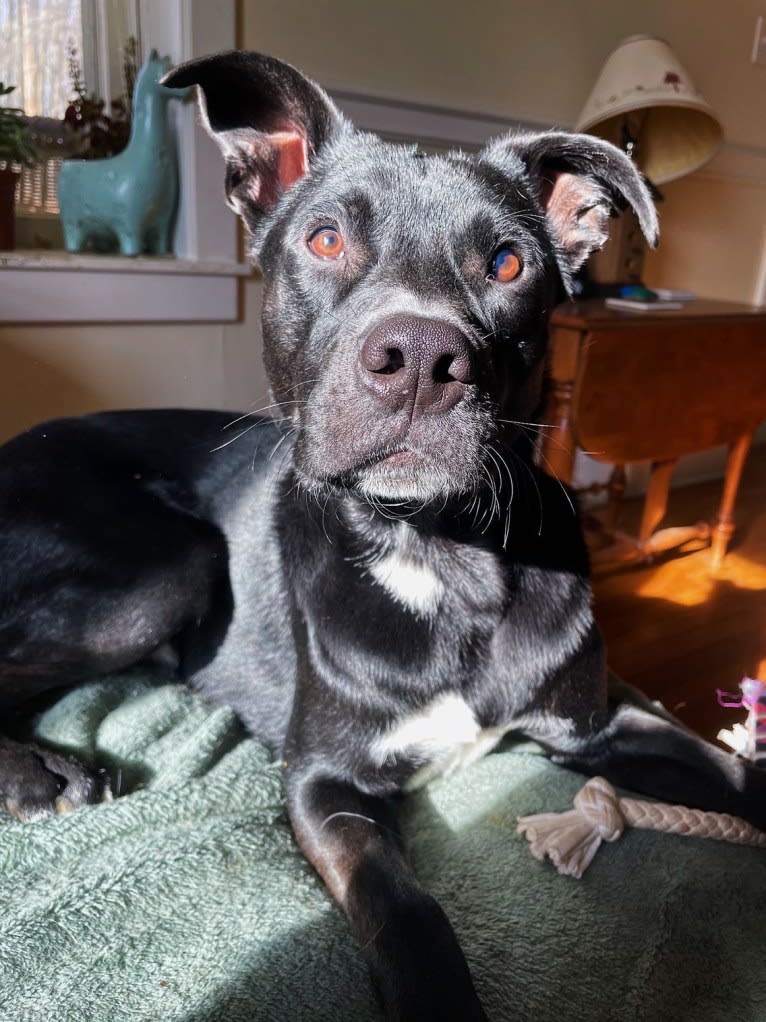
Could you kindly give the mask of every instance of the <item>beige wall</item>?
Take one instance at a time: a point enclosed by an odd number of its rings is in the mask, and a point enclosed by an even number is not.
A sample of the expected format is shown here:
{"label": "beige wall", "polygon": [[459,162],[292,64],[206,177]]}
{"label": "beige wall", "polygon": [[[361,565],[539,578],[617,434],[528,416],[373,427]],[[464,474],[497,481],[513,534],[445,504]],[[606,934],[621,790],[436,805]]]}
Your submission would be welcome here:
{"label": "beige wall", "polygon": [[99,325],[85,328],[77,326],[7,327],[0,330],[0,435],[5,436],[44,418],[106,407],[160,404],[206,403],[207,396],[221,393],[220,365],[217,355],[220,341],[208,327],[177,328],[171,327]]}
{"label": "beige wall", "polygon": [[[766,150],[766,69],[748,63],[755,15],[764,10],[763,0],[644,0],[640,5],[600,0],[486,0],[483,4],[408,0],[240,0],[241,44],[283,56],[330,86],[570,127],[607,53],[623,36],[640,30],[662,34],[674,46],[700,88],[722,117],[729,140],[740,146]],[[183,326],[0,327],[0,436],[47,416],[104,407],[182,404],[242,408],[256,406],[268,400],[259,359],[257,281],[243,284],[243,318],[239,324]],[[663,246],[650,260],[647,277],[652,283],[691,288],[711,296],[748,300],[753,293],[766,224],[766,190],[762,184],[713,179],[700,174],[668,186],[662,210]]]}
{"label": "beige wall", "polygon": [[754,300],[763,249],[766,242],[766,187],[758,183],[714,178],[697,174],[662,187],[666,199],[660,204],[661,244],[647,259],[645,279],[651,285],[691,289],[705,296],[727,300],[749,302]]}
{"label": "beige wall", "polygon": [[0,326],[0,441],[41,419],[107,408],[179,406],[255,409],[268,403],[267,389],[261,364],[259,320],[260,282],[254,279],[242,284],[242,320],[235,324],[164,325],[86,325]]}

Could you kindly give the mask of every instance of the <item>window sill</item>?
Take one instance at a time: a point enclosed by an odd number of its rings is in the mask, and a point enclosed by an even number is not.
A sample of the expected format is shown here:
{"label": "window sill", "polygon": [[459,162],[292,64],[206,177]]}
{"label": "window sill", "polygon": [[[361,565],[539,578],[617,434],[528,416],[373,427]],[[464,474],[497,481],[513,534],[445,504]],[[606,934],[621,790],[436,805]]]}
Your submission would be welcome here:
{"label": "window sill", "polygon": [[237,280],[253,273],[249,265],[227,260],[194,260],[181,258],[141,256],[133,258],[116,255],[76,254],[43,250],[21,250],[0,254],[0,321],[6,323],[141,322],[229,322],[237,319],[239,310]]}

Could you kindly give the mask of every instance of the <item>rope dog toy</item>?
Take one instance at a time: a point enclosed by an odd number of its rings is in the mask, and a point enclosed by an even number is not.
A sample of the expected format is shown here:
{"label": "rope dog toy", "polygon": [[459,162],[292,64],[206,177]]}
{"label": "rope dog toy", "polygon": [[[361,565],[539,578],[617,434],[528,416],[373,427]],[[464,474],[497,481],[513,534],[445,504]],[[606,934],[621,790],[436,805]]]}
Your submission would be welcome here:
{"label": "rope dog toy", "polygon": [[618,796],[615,790],[604,778],[594,777],[587,782],[574,798],[574,808],[568,811],[519,817],[517,830],[529,840],[533,857],[542,860],[548,856],[560,874],[581,878],[603,841],[614,842],[620,837],[625,827],[641,828],[766,848],[766,833],[757,829],[742,819],[727,814],[701,811],[682,806],[651,802]]}

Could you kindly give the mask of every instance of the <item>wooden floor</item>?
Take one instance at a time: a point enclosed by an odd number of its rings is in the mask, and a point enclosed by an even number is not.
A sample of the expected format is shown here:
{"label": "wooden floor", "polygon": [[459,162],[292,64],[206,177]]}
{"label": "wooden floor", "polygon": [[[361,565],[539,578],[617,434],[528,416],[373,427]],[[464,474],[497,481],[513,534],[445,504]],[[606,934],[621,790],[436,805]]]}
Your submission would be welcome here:
{"label": "wooden floor", "polygon": [[[716,698],[716,688],[735,692],[742,675],[766,678],[766,446],[753,450],[745,471],[736,510],[737,531],[724,564],[714,576],[710,571],[708,550],[663,560],[647,567],[627,569],[595,580],[596,615],[607,641],[610,666],[625,679],[659,700],[683,721],[709,738],[714,738],[718,730],[744,718],[743,710],[721,709]],[[689,524],[714,517],[721,490],[720,481],[673,490],[665,525]],[[637,522],[640,502],[626,502],[623,524]]]}

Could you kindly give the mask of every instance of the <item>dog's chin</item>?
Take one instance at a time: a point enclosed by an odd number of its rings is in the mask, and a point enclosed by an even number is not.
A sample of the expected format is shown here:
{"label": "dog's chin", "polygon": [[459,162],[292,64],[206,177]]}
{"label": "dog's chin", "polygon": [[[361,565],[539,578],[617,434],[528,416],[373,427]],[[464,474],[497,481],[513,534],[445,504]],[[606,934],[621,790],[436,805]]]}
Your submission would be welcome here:
{"label": "dog's chin", "polygon": [[295,460],[301,482],[310,490],[333,490],[338,493],[351,494],[370,503],[426,505],[449,500],[474,491],[479,483],[478,459],[461,458],[451,463],[437,452],[424,453],[407,448],[399,448],[368,456],[355,464],[334,471],[330,465],[306,465],[300,457]]}
{"label": "dog's chin", "polygon": [[353,490],[364,499],[393,503],[408,502],[426,504],[445,500],[465,492],[474,486],[473,472],[457,472],[453,466],[449,468],[412,451],[400,451],[359,467],[353,473]]}

